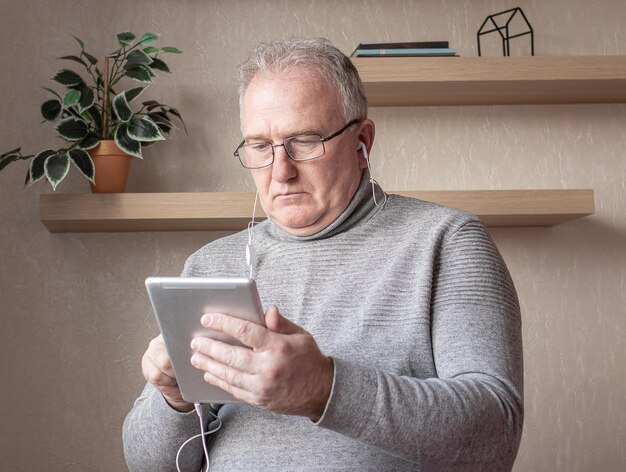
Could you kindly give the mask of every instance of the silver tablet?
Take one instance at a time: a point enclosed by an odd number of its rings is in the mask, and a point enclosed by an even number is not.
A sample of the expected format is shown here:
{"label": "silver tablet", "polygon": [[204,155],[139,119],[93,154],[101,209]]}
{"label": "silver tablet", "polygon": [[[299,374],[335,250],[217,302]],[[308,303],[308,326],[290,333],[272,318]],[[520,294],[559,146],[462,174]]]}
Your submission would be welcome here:
{"label": "silver tablet", "polygon": [[192,353],[190,346],[191,340],[198,336],[204,336],[233,344],[242,345],[233,338],[201,326],[200,318],[206,312],[224,313],[251,321],[264,326],[263,311],[258,295],[255,282],[251,279],[237,278],[148,277],[145,282],[148,293],[184,400],[189,402],[214,403],[228,403],[239,402],[233,396],[221,389],[204,382],[203,372],[192,366],[190,360]]}

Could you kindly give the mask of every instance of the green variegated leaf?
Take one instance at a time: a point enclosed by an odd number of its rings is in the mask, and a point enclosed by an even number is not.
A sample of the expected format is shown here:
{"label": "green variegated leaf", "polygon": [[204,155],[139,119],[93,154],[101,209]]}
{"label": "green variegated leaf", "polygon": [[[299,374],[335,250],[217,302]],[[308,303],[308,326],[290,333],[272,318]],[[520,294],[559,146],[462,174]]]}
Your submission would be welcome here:
{"label": "green variegated leaf", "polygon": [[154,33],[146,32],[140,38],[137,44],[147,44],[151,43],[155,41],[160,37]]}
{"label": "green variegated leaf", "polygon": [[96,129],[101,130],[103,125],[102,120],[102,115],[94,105],[87,110],[87,112],[91,117],[92,120],[95,124]]}
{"label": "green variegated leaf", "polygon": [[81,64],[85,67],[87,68],[88,66],[80,57],[72,55],[68,55],[70,56],[64,56],[57,58],[59,59],[66,60],[70,60]]}
{"label": "green variegated leaf", "polygon": [[55,131],[64,139],[71,141],[78,141],[86,137],[88,133],[88,129],[86,124],[82,121],[72,117],[70,117],[61,121],[55,128]]}
{"label": "green variegated leaf", "polygon": [[179,54],[183,53],[182,52],[182,51],[175,47],[165,46],[167,47],[162,47],[161,50],[163,52]]}
{"label": "green variegated leaf", "polygon": [[133,33],[129,32],[122,32],[124,33],[119,33],[117,36],[118,41],[121,47],[128,45],[129,45],[133,42],[136,37]]}
{"label": "green variegated leaf", "polygon": [[83,87],[80,91],[79,111],[82,113],[89,108],[94,105],[95,101],[95,96],[93,90],[89,87]]}
{"label": "green variegated leaf", "polygon": [[154,112],[153,110],[157,108],[159,113],[163,113],[168,120],[171,121],[167,113],[170,113],[176,117],[181,123],[185,132],[187,133],[187,129],[180,113],[177,109],[167,106],[169,105],[162,104],[153,100],[143,101],[142,103],[147,109],[148,112]]}
{"label": "green variegated leaf", "polygon": [[84,85],[84,82],[80,75],[73,71],[66,69],[62,69],[56,73],[56,75],[51,79],[61,84],[69,87],[72,86],[80,86]]}
{"label": "green variegated leaf", "polygon": [[154,58],[152,64],[150,64],[151,69],[155,69],[170,73],[172,73],[166,64],[166,63],[161,60],[157,58]]}
{"label": "green variegated leaf", "polygon": [[125,95],[125,92],[121,92],[121,93],[115,96],[112,102],[113,108],[117,116],[121,121],[126,122],[130,120],[133,114]]}
{"label": "green variegated leaf", "polygon": [[[63,113],[63,117],[72,117],[80,121],[85,121],[81,113],[80,113],[73,107],[69,107],[71,108],[64,108]],[[70,114],[68,115],[64,114],[66,113]]]}
{"label": "green variegated leaf", "polygon": [[77,42],[79,43],[81,50],[81,51],[84,50],[84,42],[79,38],[73,35],[72,35]]}
{"label": "green variegated leaf", "polygon": [[148,142],[143,142],[141,143],[142,149],[145,148],[149,147],[155,144],[158,141],[152,141]]}
{"label": "green variegated leaf", "polygon": [[41,87],[45,90],[51,93],[57,97],[58,97],[60,101],[62,98],[57,92],[50,88],[46,87]]}
{"label": "green variegated leaf", "polygon": [[137,87],[126,91],[126,98],[129,103],[141,94],[147,87]]}
{"label": "green variegated leaf", "polygon": [[60,101],[55,99],[51,99],[44,102],[41,106],[41,114],[45,120],[52,121],[58,118],[62,110],[62,106]]}
{"label": "green variegated leaf", "polygon": [[15,161],[20,160],[20,156],[17,154],[7,154],[0,157],[0,171],[6,167],[6,166]]}
{"label": "green variegated leaf", "polygon": [[0,170],[4,169],[7,165],[13,162],[20,160],[26,160],[34,156],[32,155],[23,155],[20,151],[21,148],[17,148],[11,151],[3,153],[0,157]]}
{"label": "green variegated leaf", "polygon": [[57,152],[53,150],[44,150],[36,155],[31,161],[30,165],[29,174],[30,181],[31,185],[43,178],[45,174],[44,166],[47,158],[53,155],[57,154]]}
{"label": "green variegated leaf", "polygon": [[79,114],[81,120],[87,123],[91,121],[91,116],[86,109],[82,111],[81,110]]}
{"label": "green variegated leaf", "polygon": [[78,143],[78,147],[85,150],[92,149],[96,147],[100,144],[100,137],[96,134],[92,132],[89,133],[89,134]]}
{"label": "green variegated leaf", "polygon": [[143,49],[143,51],[147,54],[154,54],[160,52],[160,50],[159,48],[150,46]]}
{"label": "green variegated leaf", "polygon": [[95,65],[98,61],[97,58],[96,58],[90,54],[84,51],[81,53],[87,58],[91,65]]}
{"label": "green variegated leaf", "polygon": [[69,151],[69,156],[71,160],[74,164],[85,177],[94,184],[95,170],[94,164],[89,154],[85,150],[76,148]]}
{"label": "green variegated leaf", "polygon": [[66,92],[66,93],[63,100],[63,103],[65,107],[69,107],[76,104],[79,100],[81,95],[79,90],[71,89]]}
{"label": "green variegated leaf", "polygon": [[149,114],[147,116],[151,118],[163,133],[169,134],[170,130],[175,127],[168,119],[164,112],[160,112],[147,113]]}
{"label": "green variegated leaf", "polygon": [[179,111],[176,109],[172,107],[171,107],[165,112],[170,113],[179,119],[179,120],[183,126],[185,133],[187,133],[186,125],[185,124]]}
{"label": "green variegated leaf", "polygon": [[126,63],[123,67],[126,69],[133,66],[138,64],[149,65],[151,64],[153,60],[147,54],[141,50],[134,50],[128,54],[126,58]]}
{"label": "green variegated leaf", "polygon": [[121,123],[116,130],[114,135],[114,139],[117,146],[126,153],[139,158],[143,158],[141,151],[141,143],[129,137],[128,132],[128,123]]}
{"label": "green variegated leaf", "polygon": [[164,106],[158,102],[154,100],[146,100],[148,101],[143,101],[142,103],[147,109],[149,111],[153,110],[155,108]]}
{"label": "green variegated leaf", "polygon": [[136,65],[131,68],[125,70],[125,75],[130,78],[144,83],[152,83],[152,78],[154,75],[148,67],[143,65]]}
{"label": "green variegated leaf", "polygon": [[150,118],[146,117],[133,116],[128,125],[128,135],[129,137],[138,141],[152,141],[165,140],[158,127]]}
{"label": "green variegated leaf", "polygon": [[21,150],[21,146],[10,151],[4,153],[0,155],[0,159],[2,159],[10,155],[19,154]]}
{"label": "green variegated leaf", "polygon": [[70,165],[70,160],[67,152],[63,152],[61,153],[56,153],[48,157],[45,162],[44,167],[46,176],[52,186],[54,191],[58,185],[65,177],[69,171]]}

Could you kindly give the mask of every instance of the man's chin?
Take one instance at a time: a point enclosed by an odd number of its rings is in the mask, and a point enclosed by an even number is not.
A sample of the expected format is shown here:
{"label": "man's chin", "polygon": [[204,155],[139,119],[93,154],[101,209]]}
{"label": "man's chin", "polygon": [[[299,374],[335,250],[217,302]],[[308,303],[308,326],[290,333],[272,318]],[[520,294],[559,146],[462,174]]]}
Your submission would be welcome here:
{"label": "man's chin", "polygon": [[315,233],[324,228],[319,228],[319,222],[320,218],[312,215],[284,215],[278,218],[271,218],[275,224],[288,233],[298,236],[306,236]]}

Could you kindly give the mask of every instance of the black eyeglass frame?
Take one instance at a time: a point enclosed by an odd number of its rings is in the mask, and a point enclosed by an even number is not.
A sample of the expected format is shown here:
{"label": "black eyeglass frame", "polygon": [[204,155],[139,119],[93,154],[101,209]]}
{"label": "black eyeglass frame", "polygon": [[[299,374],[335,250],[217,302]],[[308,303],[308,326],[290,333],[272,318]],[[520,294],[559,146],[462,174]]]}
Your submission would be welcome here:
{"label": "black eyeglass frame", "polygon": [[289,158],[296,162],[300,162],[312,160],[321,157],[325,154],[325,147],[324,143],[329,141],[345,132],[350,127],[362,121],[358,119],[353,119],[338,131],[326,137],[322,137],[318,135],[310,135],[313,136],[319,136],[323,152],[319,155],[314,157],[303,159],[295,159],[290,153],[288,147],[284,146],[292,140],[301,136],[302,135],[293,136],[286,138],[281,144],[274,144],[267,142],[271,146],[272,152],[272,157],[270,163],[257,167],[249,167],[245,165],[238,151],[245,145],[245,140],[242,141],[234,152],[234,156],[238,158],[242,166],[247,169],[259,169],[271,166],[275,159],[275,148],[283,146]]}

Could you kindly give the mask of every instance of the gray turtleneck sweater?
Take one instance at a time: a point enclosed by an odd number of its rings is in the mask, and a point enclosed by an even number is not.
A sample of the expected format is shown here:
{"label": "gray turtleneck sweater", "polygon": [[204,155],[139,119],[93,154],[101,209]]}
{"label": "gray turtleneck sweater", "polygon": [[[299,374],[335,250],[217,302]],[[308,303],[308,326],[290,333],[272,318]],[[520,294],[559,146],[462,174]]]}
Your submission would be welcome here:
{"label": "gray turtleneck sweater", "polygon": [[[276,414],[241,403],[223,405],[219,410],[223,428],[207,439],[212,471],[511,471],[521,437],[523,413],[522,388],[523,372],[519,305],[508,270],[481,221],[470,213],[392,194],[383,209],[374,205],[366,172],[349,206],[333,224],[315,235],[300,238],[286,233],[268,220],[255,226],[253,242],[257,255],[255,277],[263,305],[276,304],[283,315],[312,333],[323,353],[333,358],[335,369],[332,390],[322,417],[315,423],[306,418]],[[125,455],[130,471],[172,471],[177,450],[183,441],[200,431],[196,412],[180,413],[170,408],[157,390],[148,384],[125,420],[123,434]],[[211,242],[187,259],[183,276],[248,276],[244,255],[247,233],[243,232]],[[194,440],[181,453],[182,471],[197,471],[202,467],[203,453],[200,440]]]}

